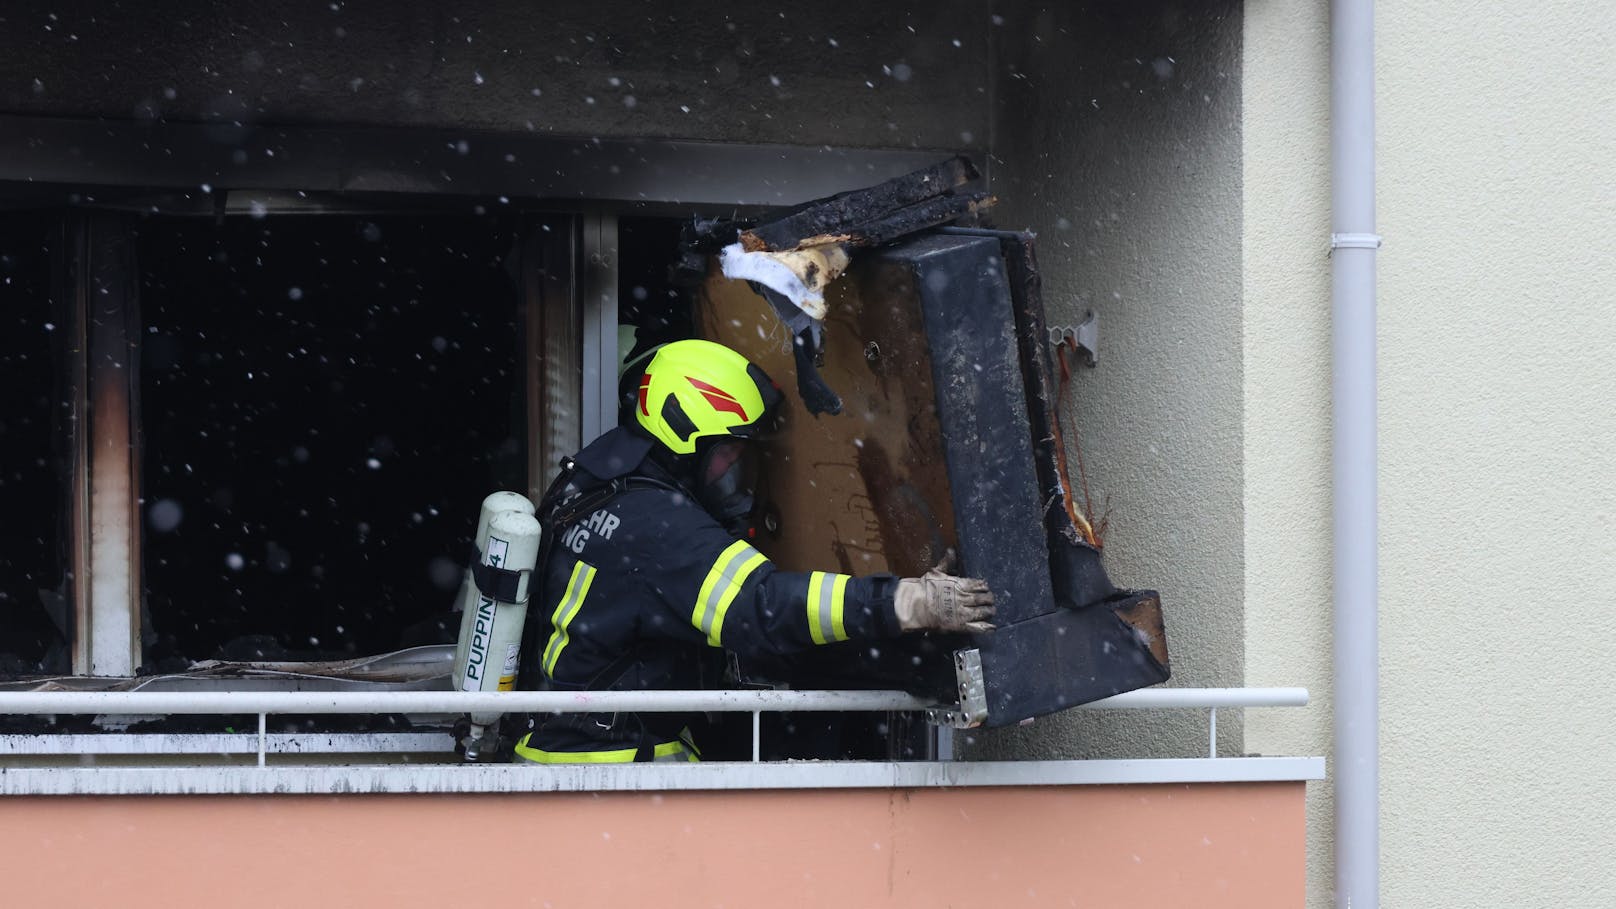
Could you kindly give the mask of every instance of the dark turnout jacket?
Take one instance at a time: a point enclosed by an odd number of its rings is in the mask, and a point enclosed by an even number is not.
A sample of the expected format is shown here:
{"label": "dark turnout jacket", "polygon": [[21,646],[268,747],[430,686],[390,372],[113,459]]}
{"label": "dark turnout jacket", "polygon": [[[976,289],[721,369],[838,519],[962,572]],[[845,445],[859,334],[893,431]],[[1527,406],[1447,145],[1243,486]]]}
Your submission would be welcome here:
{"label": "dark turnout jacket", "polygon": [[[889,576],[857,577],[832,572],[781,572],[749,543],[728,533],[674,479],[647,457],[654,442],[619,427],[580,451],[571,470],[539,507],[548,539],[541,594],[529,607],[528,663],[552,688],[607,690],[683,689],[703,687],[703,668],[720,649],[749,655],[783,655],[838,641],[895,637],[900,631],[892,603],[897,581]],[[541,718],[536,729],[517,746],[518,758],[543,763],[697,759],[698,753],[682,714],[562,715]]]}

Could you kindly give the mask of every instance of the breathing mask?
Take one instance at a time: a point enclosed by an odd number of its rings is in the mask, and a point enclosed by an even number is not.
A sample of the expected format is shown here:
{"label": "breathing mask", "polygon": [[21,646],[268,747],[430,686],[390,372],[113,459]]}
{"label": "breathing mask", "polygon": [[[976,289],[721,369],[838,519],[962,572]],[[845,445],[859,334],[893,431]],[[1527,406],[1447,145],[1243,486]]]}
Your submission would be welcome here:
{"label": "breathing mask", "polygon": [[758,452],[751,441],[730,437],[705,440],[698,446],[695,491],[698,501],[726,530],[743,538],[754,537],[753,514],[755,507],[755,492],[758,475]]}

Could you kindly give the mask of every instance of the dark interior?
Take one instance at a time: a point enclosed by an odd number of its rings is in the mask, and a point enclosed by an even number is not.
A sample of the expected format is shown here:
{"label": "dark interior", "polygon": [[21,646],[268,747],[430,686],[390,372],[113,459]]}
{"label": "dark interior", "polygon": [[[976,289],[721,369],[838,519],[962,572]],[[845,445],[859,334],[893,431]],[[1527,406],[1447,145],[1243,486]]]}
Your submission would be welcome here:
{"label": "dark interior", "polygon": [[179,668],[193,659],[335,659],[453,640],[459,618],[450,611],[482,497],[496,488],[526,489],[514,220],[470,213],[378,216],[332,215],[146,219],[139,228],[138,261],[141,274],[144,582],[149,611],[147,661],[154,668]]}
{"label": "dark interior", "polygon": [[65,346],[59,316],[53,314],[51,284],[53,247],[52,220],[38,215],[18,214],[0,219],[0,676],[64,673],[69,669],[67,577],[65,571],[65,422],[71,415],[71,402],[65,392]]}

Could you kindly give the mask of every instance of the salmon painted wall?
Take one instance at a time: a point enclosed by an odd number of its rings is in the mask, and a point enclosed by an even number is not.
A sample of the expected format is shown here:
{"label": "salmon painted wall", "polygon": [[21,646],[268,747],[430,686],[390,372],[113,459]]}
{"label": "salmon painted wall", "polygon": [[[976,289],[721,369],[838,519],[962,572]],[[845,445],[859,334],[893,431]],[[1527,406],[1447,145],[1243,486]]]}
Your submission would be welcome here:
{"label": "salmon painted wall", "polygon": [[12,906],[227,907],[533,907],[696,906],[770,907],[965,906],[1198,907],[1298,907],[1304,902],[1304,783],[1281,783],[962,789],[560,794],[111,797],[27,797],[0,799],[0,866]]}

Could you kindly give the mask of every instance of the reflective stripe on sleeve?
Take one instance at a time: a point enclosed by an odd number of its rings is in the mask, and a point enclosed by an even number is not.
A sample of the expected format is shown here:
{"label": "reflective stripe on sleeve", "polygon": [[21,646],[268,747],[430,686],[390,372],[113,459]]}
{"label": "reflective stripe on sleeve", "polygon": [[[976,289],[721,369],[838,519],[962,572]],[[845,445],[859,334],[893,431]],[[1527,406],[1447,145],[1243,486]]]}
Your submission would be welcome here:
{"label": "reflective stripe on sleeve", "polygon": [[702,584],[692,615],[692,624],[704,633],[710,646],[721,647],[722,624],[728,609],[751,573],[768,561],[765,557],[743,541],[736,541],[724,550],[715,561]]}
{"label": "reflective stripe on sleeve", "polygon": [[835,639],[839,641],[844,641],[850,639],[845,627],[844,614],[846,587],[851,578],[847,575],[834,575],[834,582],[831,596],[832,606],[832,621]]}
{"label": "reflective stripe on sleeve", "polygon": [[591,585],[596,569],[580,560],[575,565],[564,593],[554,612],[551,622],[554,629],[544,652],[542,667],[546,676],[554,678],[555,667],[563,650],[569,641],[568,626],[578,613]]}
{"label": "reflective stripe on sleeve", "polygon": [[844,621],[845,591],[850,576],[813,571],[810,576],[807,600],[807,620],[811,637],[815,644],[824,644],[848,639]]}

